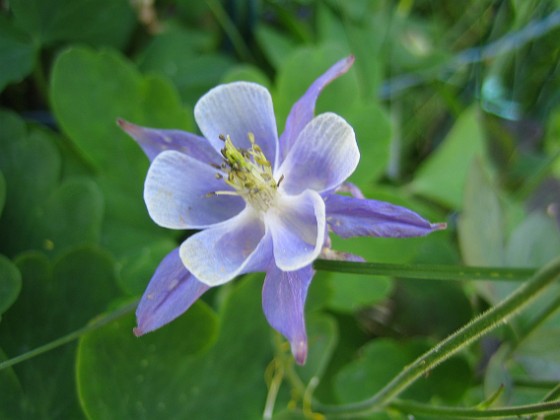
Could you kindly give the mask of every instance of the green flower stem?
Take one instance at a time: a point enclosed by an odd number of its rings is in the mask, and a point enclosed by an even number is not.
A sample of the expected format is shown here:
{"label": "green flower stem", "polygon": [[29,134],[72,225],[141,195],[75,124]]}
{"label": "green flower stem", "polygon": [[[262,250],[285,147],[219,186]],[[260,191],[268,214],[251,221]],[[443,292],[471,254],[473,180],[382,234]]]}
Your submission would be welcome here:
{"label": "green flower stem", "polygon": [[366,262],[365,263],[357,262],[326,260],[317,260],[314,264],[315,270],[370,275],[380,275],[397,277],[410,278],[433,280],[481,280],[504,281],[521,281],[526,279],[534,274],[536,270],[531,268],[510,268],[488,267],[475,267],[443,265],[420,265],[386,264]]}
{"label": "green flower stem", "polygon": [[405,368],[380,391],[368,399],[357,403],[338,406],[320,406],[315,408],[327,413],[339,413],[342,418],[349,416],[353,418],[371,413],[382,409],[396,399],[396,397],[418,379],[429,372],[442,362],[466,347],[485,334],[503,323],[530,303],[560,276],[560,258],[558,258],[546,266],[504,300],[493,307],[438,344]]}
{"label": "green flower stem", "polygon": [[35,357],[73,341],[85,334],[92,331],[96,330],[133,311],[138,304],[138,300],[137,300],[117,309],[106,315],[96,319],[89,324],[62,337],[15,357],[11,358],[0,363],[0,371],[7,368]]}
{"label": "green flower stem", "polygon": [[467,419],[486,418],[515,418],[519,416],[556,413],[560,412],[560,401],[556,401],[516,406],[482,410],[474,408],[464,408],[435,406],[414,402],[397,400],[388,405],[390,408],[395,409],[405,414],[409,414],[415,416],[428,416],[429,418],[438,417]]}

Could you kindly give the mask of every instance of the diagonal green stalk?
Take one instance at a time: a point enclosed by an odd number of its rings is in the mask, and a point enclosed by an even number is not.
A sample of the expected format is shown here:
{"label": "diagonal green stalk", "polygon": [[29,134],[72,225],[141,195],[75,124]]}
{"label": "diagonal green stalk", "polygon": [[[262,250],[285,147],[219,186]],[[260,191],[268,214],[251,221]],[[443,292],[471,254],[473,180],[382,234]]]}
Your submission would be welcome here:
{"label": "diagonal green stalk", "polygon": [[370,275],[381,275],[397,277],[422,279],[433,280],[481,280],[504,281],[520,281],[525,280],[534,274],[536,270],[531,268],[476,267],[443,265],[386,264],[386,263],[357,262],[326,260],[317,260],[314,264],[315,270]]}
{"label": "diagonal green stalk", "polygon": [[366,400],[356,403],[338,406],[319,406],[315,408],[326,413],[337,414],[342,418],[354,418],[367,415],[384,408],[393,401],[416,380],[429,372],[442,362],[466,347],[485,334],[506,322],[509,318],[532,302],[551,284],[560,276],[560,258],[557,258],[541,270],[504,300],[490,309],[438,344],[405,368],[398,375],[376,394]]}
{"label": "diagonal green stalk", "polygon": [[35,357],[78,339],[78,338],[87,333],[98,329],[131,312],[135,309],[138,304],[138,300],[136,300],[106,315],[96,319],[89,324],[64,336],[38,347],[31,350],[18,356],[11,358],[0,363],[0,371],[7,368]]}

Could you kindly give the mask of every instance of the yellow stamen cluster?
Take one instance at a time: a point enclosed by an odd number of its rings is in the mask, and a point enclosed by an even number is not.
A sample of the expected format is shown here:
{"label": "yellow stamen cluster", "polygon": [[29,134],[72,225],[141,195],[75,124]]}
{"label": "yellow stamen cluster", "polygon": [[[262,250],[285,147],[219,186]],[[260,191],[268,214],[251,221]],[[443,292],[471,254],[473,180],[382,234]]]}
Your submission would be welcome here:
{"label": "yellow stamen cluster", "polygon": [[229,137],[221,135],[220,138],[224,143],[224,147],[221,151],[224,161],[220,168],[228,175],[224,177],[221,173],[216,174],[218,178],[224,178],[225,182],[232,187],[236,191],[219,191],[214,194],[219,195],[240,195],[257,210],[262,211],[268,210],[274,201],[279,183],[274,180],[271,164],[267,159],[262,150],[256,143],[253,133],[248,133],[248,137],[251,144],[251,148],[247,150],[243,149],[237,149]]}

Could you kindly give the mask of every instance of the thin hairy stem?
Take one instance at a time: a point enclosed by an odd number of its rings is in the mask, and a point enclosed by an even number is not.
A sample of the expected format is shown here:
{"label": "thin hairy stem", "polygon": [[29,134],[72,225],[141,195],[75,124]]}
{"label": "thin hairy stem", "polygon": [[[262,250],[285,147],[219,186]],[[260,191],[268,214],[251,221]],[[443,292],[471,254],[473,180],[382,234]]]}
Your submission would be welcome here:
{"label": "thin hairy stem", "polygon": [[361,402],[339,406],[321,406],[317,408],[327,413],[339,414],[340,418],[364,416],[382,409],[392,402],[416,380],[429,372],[442,362],[468,346],[483,335],[503,324],[511,317],[534,301],[540,294],[560,276],[560,258],[558,258],[541,270],[504,300],[490,309],[438,344],[405,368],[398,375],[376,394]]}
{"label": "thin hairy stem", "polygon": [[95,320],[89,324],[64,336],[50,342],[20,355],[1,362],[0,363],[0,371],[35,357],[71,342],[79,338],[86,333],[96,330],[132,312],[138,304],[138,300],[126,305],[126,306],[119,308],[108,314]]}

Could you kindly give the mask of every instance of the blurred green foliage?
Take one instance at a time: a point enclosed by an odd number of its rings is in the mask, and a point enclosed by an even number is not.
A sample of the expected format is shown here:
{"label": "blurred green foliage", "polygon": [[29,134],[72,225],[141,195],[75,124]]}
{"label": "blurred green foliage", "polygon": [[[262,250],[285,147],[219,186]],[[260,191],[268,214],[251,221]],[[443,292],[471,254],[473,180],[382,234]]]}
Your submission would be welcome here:
{"label": "blurred green foliage", "polygon": [[[421,0],[3,0],[0,9],[0,363],[74,331],[140,295],[162,257],[179,243],[181,233],[160,229],[149,219],[141,195],[148,162],[138,146],[114,124],[119,116],[140,125],[197,131],[191,112],[198,98],[216,84],[245,79],[266,85],[272,93],[280,132],[290,108],[314,79],[339,59],[352,53],[357,59],[351,71],[325,88],[316,110],[338,112],[355,128],[362,162],[351,179],[368,197],[405,205],[434,221],[448,221],[449,229],[426,238],[404,239],[363,238],[333,241],[336,249],[361,255],[371,262],[444,264],[539,268],[560,253],[560,163],[560,2],[552,0],[451,1]],[[252,275],[209,293],[176,322],[138,340],[132,334],[132,314],[82,336],[79,340],[0,371],[0,417],[4,419],[261,418],[263,412],[280,418],[309,418],[309,393],[326,403],[347,403],[369,397],[424,351],[518,286],[490,281],[455,283],[319,272],[314,280],[306,306],[310,348],[307,366],[294,367],[285,343],[268,328],[260,307],[261,275]],[[421,379],[403,397],[432,404],[474,406],[504,388],[496,403],[503,406],[540,401],[560,379],[557,345],[559,288],[555,287],[535,307]],[[401,414],[389,411],[369,418],[390,418]]]}

